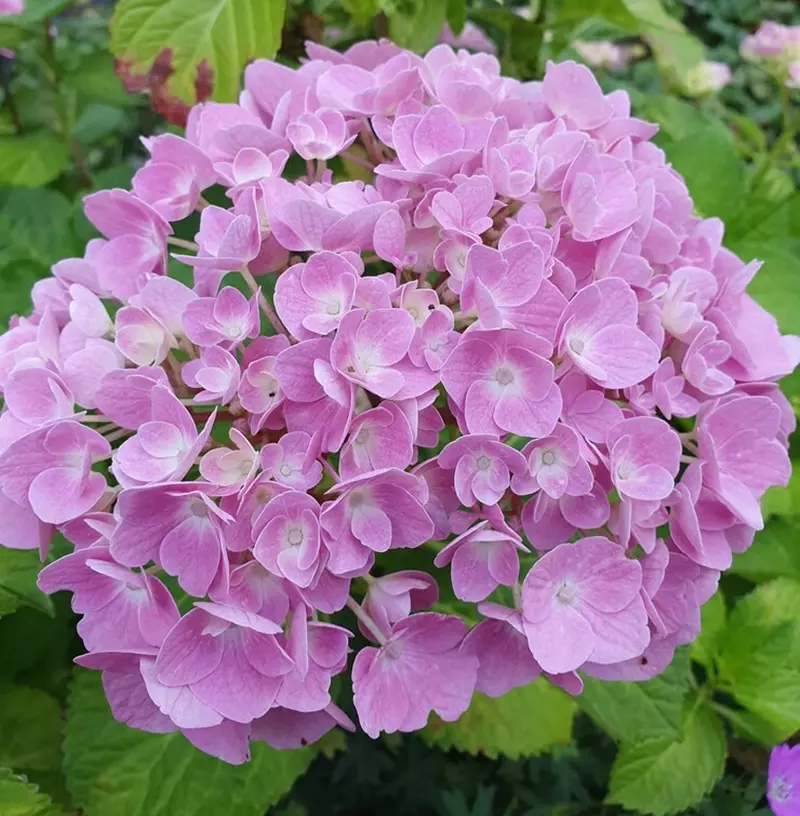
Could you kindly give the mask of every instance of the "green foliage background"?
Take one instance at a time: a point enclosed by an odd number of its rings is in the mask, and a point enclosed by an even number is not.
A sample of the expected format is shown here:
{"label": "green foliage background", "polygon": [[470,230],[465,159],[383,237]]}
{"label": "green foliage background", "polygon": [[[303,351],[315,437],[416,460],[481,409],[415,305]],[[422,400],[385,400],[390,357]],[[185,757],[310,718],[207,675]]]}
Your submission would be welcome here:
{"label": "green foliage background", "polygon": [[[252,764],[236,769],[199,753],[178,735],[145,735],[113,722],[95,674],[73,669],[71,658],[81,651],[67,597],[47,598],[36,590],[37,553],[0,551],[0,816],[48,816],[69,813],[97,816],[234,816],[373,813],[466,816],[557,814],[690,813],[732,816],[767,812],[763,797],[767,752],[772,745],[795,737],[800,726],[800,472],[786,489],[772,490],[765,499],[766,528],[721,582],[720,590],[703,609],[703,635],[663,675],[643,684],[587,682],[584,694],[574,700],[540,681],[496,701],[479,696],[458,724],[433,721],[418,735],[368,740],[364,735],[331,735],[316,746],[286,753],[256,745]],[[725,219],[727,247],[766,262],[750,292],[777,316],[783,331],[800,333],[800,155],[797,149],[798,108],[784,105],[773,78],[738,57],[739,41],[765,17],[800,24],[798,4],[786,0],[533,0],[525,7],[491,0],[316,0],[274,0],[122,0],[117,4],[76,0],[28,0],[22,17],[0,19],[0,48],[15,49],[17,58],[0,61],[0,321],[30,309],[30,288],[58,259],[79,254],[93,232],[81,213],[80,196],[103,187],[127,185],[144,154],[137,137],[171,127],[152,111],[145,96],[126,92],[113,70],[116,56],[125,75],[145,74],[162,49],[170,48],[173,72],[164,90],[173,112],[196,99],[201,61],[213,74],[213,99],[235,100],[242,66],[259,55],[295,62],[307,37],[343,46],[364,37],[389,36],[411,49],[424,50],[434,44],[445,21],[457,32],[470,19],[493,37],[505,72],[523,79],[540,78],[545,59],[574,58],[573,40],[611,38],[640,48],[642,56],[619,73],[598,72],[604,87],[628,89],[637,115],[661,124],[657,142],[687,181],[699,214]],[[703,58],[727,61],[734,81],[719,94],[692,101],[681,96],[680,74]],[[800,406],[800,376],[783,385],[794,406]]]}

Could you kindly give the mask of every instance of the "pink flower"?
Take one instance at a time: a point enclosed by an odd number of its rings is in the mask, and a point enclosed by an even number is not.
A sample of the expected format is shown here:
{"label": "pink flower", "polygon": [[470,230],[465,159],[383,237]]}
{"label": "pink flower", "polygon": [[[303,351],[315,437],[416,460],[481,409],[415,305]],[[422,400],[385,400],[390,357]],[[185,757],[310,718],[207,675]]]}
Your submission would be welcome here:
{"label": "pink flower", "polygon": [[574,544],[562,544],[541,557],[530,570],[524,581],[522,599],[523,627],[533,656],[546,672],[559,673],[573,671],[587,661],[603,664],[618,662],[641,654],[648,644],[647,615],[639,593],[642,579],[641,568],[637,562],[627,559],[622,548],[605,538],[595,536],[581,539]]}
{"label": "pink flower", "polygon": [[698,420],[697,433],[699,456],[704,465],[703,480],[713,494],[717,495],[733,514],[750,527],[762,530],[763,520],[758,501],[768,487],[775,485],[787,485],[790,474],[790,464],[786,447],[777,440],[780,417],[780,410],[768,397],[737,396],[711,404]]}
{"label": "pink flower", "polygon": [[519,570],[518,550],[526,551],[519,538],[490,528],[487,521],[481,521],[456,538],[437,554],[434,563],[438,568],[451,564],[451,579],[455,595],[464,601],[475,602],[484,600],[498,585],[513,586],[517,581]]}
{"label": "pink flower", "polygon": [[[172,483],[150,487],[133,488],[121,492],[116,508],[119,525],[111,539],[111,554],[118,563],[131,567],[143,566],[152,561],[162,567],[168,574],[177,576],[180,585],[189,593],[198,597],[203,597],[219,573],[227,583],[228,562],[223,549],[222,524],[231,519],[208,498],[206,486],[192,483]],[[142,525],[143,512],[149,523]]]}
{"label": "pink flower", "polygon": [[[416,612],[430,607],[438,597],[438,586],[433,578],[425,572],[417,571],[401,571],[376,578],[369,582],[368,590],[362,605],[365,611],[386,637],[390,637],[392,625]],[[373,637],[360,620],[359,626],[365,637]]]}
{"label": "pink flower", "polygon": [[634,291],[623,281],[616,278],[608,278],[589,285],[580,291],[568,304],[559,321],[558,342],[559,352],[567,355],[572,362],[594,380],[606,388],[624,388],[640,382],[653,373],[658,365],[659,349],[637,326],[638,307]]}
{"label": "pink flower", "polygon": [[343,318],[331,348],[331,362],[335,370],[344,377],[383,398],[403,399],[418,396],[430,389],[437,380],[437,376],[427,368],[415,367],[407,357],[415,330],[414,321],[406,310],[398,309],[377,309],[366,314],[362,309],[354,309]]}
{"label": "pink flower", "polygon": [[236,358],[230,353],[219,347],[202,348],[200,359],[191,360],[184,365],[181,372],[184,382],[192,388],[201,389],[194,397],[194,401],[204,403],[217,402],[224,405],[230,402],[236,394],[240,384],[241,372]]}
{"label": "pink flower", "polygon": [[542,85],[542,98],[556,117],[568,117],[581,130],[590,130],[600,127],[612,118],[614,111],[611,102],[604,96],[597,81],[589,69],[572,61],[567,61],[557,64],[548,61]]}
{"label": "pink flower", "polygon": [[314,581],[320,564],[321,553],[319,503],[309,495],[295,491],[288,491],[273,498],[261,512],[256,520],[253,530],[255,544],[253,555],[266,569],[300,587],[307,587]]}
{"label": "pink flower", "polygon": [[393,627],[391,635],[380,648],[366,647],[358,653],[353,668],[354,701],[361,726],[367,734],[375,739],[381,731],[388,733],[413,731],[424,727],[432,710],[445,721],[455,721],[468,707],[476,681],[478,659],[457,649],[467,631],[459,618],[433,613],[418,613],[402,620]]}
{"label": "pink flower", "polygon": [[180,617],[173,598],[161,582],[146,573],[135,573],[115,563],[106,547],[88,547],[60,558],[43,569],[38,576],[37,584],[42,591],[50,594],[62,590],[73,591],[72,609],[83,616],[77,627],[87,649],[91,651],[138,650],[160,646],[165,636]]}
{"label": "pink flower", "polygon": [[538,438],[548,435],[554,427],[561,409],[561,397],[557,386],[553,381],[553,366],[546,359],[547,345],[530,334],[504,329],[490,332],[477,331],[465,334],[442,368],[442,381],[450,397],[464,413],[467,427],[470,433],[501,435],[511,433]]}
{"label": "pink flower", "polygon": [[210,435],[215,415],[211,414],[200,433],[190,413],[167,388],[157,387],[152,389],[150,396],[151,407],[150,418],[139,427],[136,434],[127,440],[113,453],[112,470],[120,483],[127,486],[157,482],[178,481],[184,477],[194,463]]}
{"label": "pink flower", "polygon": [[45,426],[26,435],[11,444],[0,457],[0,489],[5,497],[23,508],[29,507],[42,522],[59,524],[78,517],[92,509],[107,488],[104,476],[92,470],[93,462],[109,458],[111,451],[109,443],[97,432],[73,421],[65,420]]}
{"label": "pink flower", "polygon": [[477,501],[490,505],[497,504],[510,486],[511,479],[522,474],[525,469],[525,460],[519,452],[489,435],[472,434],[457,439],[445,446],[438,457],[439,467],[448,470],[454,470],[455,491],[463,506],[472,506]]}
{"label": "pink flower", "polygon": [[278,279],[275,289],[275,307],[282,322],[295,337],[302,340],[317,335],[326,335],[335,330],[344,316],[352,307],[360,272],[346,258],[331,252],[320,252],[312,255],[306,263],[290,266]]}
{"label": "pink flower", "polygon": [[793,816],[796,812],[797,804],[800,799],[800,751],[796,746],[778,745],[772,749],[769,760],[767,794],[770,806],[775,816]]}
{"label": "pink flower", "polygon": [[246,339],[256,337],[259,327],[259,316],[257,300],[254,296],[249,302],[238,290],[231,287],[225,287],[214,297],[201,297],[186,306],[183,312],[183,326],[187,336],[192,342],[202,346],[224,345],[229,349],[235,348]]}
{"label": "pink flower", "polygon": [[222,492],[238,492],[246,488],[254,480],[258,465],[258,455],[249,441],[240,431],[232,427],[229,433],[230,438],[236,449],[221,448],[215,448],[204,455],[200,461],[199,468],[201,476],[209,482],[222,488]]}
{"label": "pink flower", "polygon": [[540,440],[529,442],[522,450],[522,455],[527,458],[526,468],[514,476],[512,483],[512,490],[519,495],[534,493],[541,489],[552,499],[560,499],[563,495],[582,496],[591,491],[594,481],[591,469],[581,454],[580,441],[576,432],[566,425],[559,423],[555,427],[551,435]]}
{"label": "pink flower", "polygon": [[665,499],[672,491],[678,471],[682,446],[678,434],[663,420],[653,417],[638,417],[624,420],[609,431],[607,441],[610,457],[609,467],[613,483],[622,498],[649,501]]}
{"label": "pink flower", "polygon": [[393,403],[387,402],[382,405],[358,415],[351,424],[348,439],[342,448],[339,463],[339,470],[342,477],[348,479],[370,472],[387,468],[405,469],[414,460],[414,440],[411,425],[399,407]]}
{"label": "pink flower", "polygon": [[418,496],[421,495],[420,484],[416,476],[392,468],[362,475],[335,484],[331,491],[340,494],[335,500],[325,505],[320,518],[323,531],[323,541],[330,554],[329,568],[334,574],[346,576],[358,574],[371,564],[375,552],[384,552],[391,548],[411,548],[419,546],[432,536],[433,525]]}
{"label": "pink flower", "polygon": [[437,192],[433,197],[430,207],[430,214],[442,228],[467,233],[478,236],[492,226],[492,221],[489,215],[494,203],[495,191],[491,180],[486,176],[475,176],[458,183],[452,192],[444,191]]}
{"label": "pink flower", "polygon": [[264,473],[277,482],[299,490],[310,490],[318,483],[322,475],[322,465],[317,459],[318,454],[317,441],[304,432],[288,432],[278,442],[265,445],[260,451],[260,462]]}
{"label": "pink flower", "polygon": [[307,160],[318,159],[324,160],[332,158],[347,149],[354,141],[360,128],[360,123],[352,121],[347,122],[340,112],[334,110],[322,108],[313,112],[309,111],[301,113],[298,117],[287,125],[286,134],[298,154]]}
{"label": "pink flower", "polygon": [[273,705],[281,684],[281,678],[291,670],[293,662],[275,637],[281,628],[266,619],[233,607],[210,603],[198,603],[170,632],[161,647],[155,666],[155,676],[158,682],[169,690],[186,689],[191,696],[221,716],[243,724],[265,715]]}

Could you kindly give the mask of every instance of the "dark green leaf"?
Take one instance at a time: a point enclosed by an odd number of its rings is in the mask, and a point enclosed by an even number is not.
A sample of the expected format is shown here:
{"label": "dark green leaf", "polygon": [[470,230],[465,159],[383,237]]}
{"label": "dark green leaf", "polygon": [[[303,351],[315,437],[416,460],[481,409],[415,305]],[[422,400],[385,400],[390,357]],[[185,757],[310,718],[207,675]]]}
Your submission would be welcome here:
{"label": "dark green leaf", "polygon": [[62,725],[60,708],[56,700],[41,691],[21,686],[0,687],[0,765],[23,771],[45,771],[59,768],[61,762],[60,749]]}
{"label": "dark green leaf", "polygon": [[664,673],[645,682],[607,682],[584,677],[584,691],[577,699],[578,704],[602,728],[614,739],[623,743],[636,743],[651,739],[664,738],[673,739],[677,737],[686,694],[689,687],[689,658],[686,650],[680,650],[672,663]]}
{"label": "dark green leaf", "polygon": [[39,609],[49,614],[53,615],[53,607],[51,599],[36,588],[36,578],[41,567],[38,551],[32,550],[12,550],[0,547],[0,615],[6,614],[24,605]]}
{"label": "dark green leaf", "polygon": [[154,735],[131,729],[113,720],[102,691],[99,674],[79,670],[71,688],[64,747],[67,784],[75,802],[86,816],[204,816],[211,814],[230,816],[260,816],[291,788],[296,778],[304,772],[315,754],[314,748],[278,752],[261,743],[253,743],[251,763],[241,766],[232,766],[198,751],[179,734]]}

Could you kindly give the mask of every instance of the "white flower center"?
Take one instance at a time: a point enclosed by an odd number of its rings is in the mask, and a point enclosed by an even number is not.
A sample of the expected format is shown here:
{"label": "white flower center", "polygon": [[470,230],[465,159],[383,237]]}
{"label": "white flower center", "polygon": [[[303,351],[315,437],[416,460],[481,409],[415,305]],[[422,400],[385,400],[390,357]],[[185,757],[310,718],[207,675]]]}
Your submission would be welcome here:
{"label": "white flower center", "polygon": [[553,465],[556,461],[556,457],[553,451],[548,449],[543,452],[542,457],[542,463],[547,466]]}
{"label": "white flower center", "polygon": [[507,367],[504,366],[497,369],[494,376],[497,383],[504,386],[508,385],[514,381],[514,373]]}
{"label": "white flower center", "polygon": [[490,468],[491,464],[489,457],[482,453],[476,460],[476,467],[481,471],[485,471]]}
{"label": "white flower center", "polygon": [[279,471],[281,475],[285,477],[289,477],[293,472],[291,466],[287,463],[283,463],[280,467]]}
{"label": "white flower center", "polygon": [[304,539],[304,534],[301,528],[293,527],[289,529],[287,536],[287,540],[290,546],[297,547],[303,543]]}
{"label": "white flower center", "polygon": [[566,580],[561,583],[557,590],[555,597],[558,602],[563,605],[571,605],[577,597],[578,593],[578,586],[570,581]]}
{"label": "white flower center", "polygon": [[577,337],[570,338],[568,345],[570,349],[576,354],[580,355],[583,351],[585,347],[585,343],[582,339]]}

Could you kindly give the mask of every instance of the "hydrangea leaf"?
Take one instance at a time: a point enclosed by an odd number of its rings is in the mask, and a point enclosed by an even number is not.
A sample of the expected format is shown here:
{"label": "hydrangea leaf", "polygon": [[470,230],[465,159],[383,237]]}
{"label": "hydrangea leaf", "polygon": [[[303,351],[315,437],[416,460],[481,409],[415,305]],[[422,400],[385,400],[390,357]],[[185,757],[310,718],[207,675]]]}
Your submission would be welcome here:
{"label": "hydrangea leaf", "polygon": [[707,667],[712,666],[720,647],[725,631],[727,613],[722,593],[717,591],[701,609],[701,632],[690,648],[691,657],[698,662]]}
{"label": "hydrangea leaf", "polygon": [[607,802],[621,805],[627,809],[658,816],[681,812],[701,799],[713,786],[723,773],[726,757],[726,742],[721,720],[710,708],[697,701],[686,714],[678,739],[661,739],[623,746],[612,767]]}
{"label": "hydrangea leaf", "polygon": [[666,148],[667,157],[676,171],[683,176],[694,202],[695,208],[703,217],[716,216],[725,220],[733,218],[745,198],[745,169],[742,160],[738,157],[730,134],[720,123],[714,123],[678,140]]}
{"label": "hydrangea leaf", "polygon": [[31,606],[52,616],[53,608],[50,598],[39,591],[36,586],[36,579],[40,566],[38,552],[33,550],[11,550],[0,547],[0,615],[7,614],[24,605]]}
{"label": "hydrangea leaf", "polygon": [[761,501],[762,512],[766,521],[774,516],[793,517],[800,516],[800,468],[794,467],[789,483],[786,487],[780,486],[775,486],[768,489]]}
{"label": "hydrangea leaf", "polygon": [[16,775],[9,768],[0,768],[0,812],[6,816],[57,816],[64,813],[48,796],[40,792],[36,786],[28,783],[24,778]]}
{"label": "hydrangea leaf", "polygon": [[60,749],[62,724],[60,708],[56,700],[41,691],[21,686],[0,687],[0,765],[22,770],[45,771],[60,768]]}
{"label": "hydrangea leaf", "polygon": [[800,727],[800,582],[787,578],[781,578],[758,587],[742,599],[730,615],[729,624],[718,658],[719,675],[722,689],[732,694],[740,704],[769,722],[786,738]]}
{"label": "hydrangea leaf", "polygon": [[0,185],[27,187],[39,187],[45,185],[57,177],[66,169],[69,159],[69,152],[66,144],[58,138],[47,135],[9,136],[0,137]]}
{"label": "hydrangea leaf", "polygon": [[390,38],[403,47],[422,53],[434,45],[446,17],[447,5],[443,0],[402,0],[395,4],[389,19],[389,28]]}
{"label": "hydrangea leaf", "polygon": [[458,721],[449,724],[434,716],[421,734],[425,741],[444,750],[456,749],[473,755],[482,754],[494,759],[502,755],[513,759],[538,755],[555,745],[568,743],[571,738],[572,721],[576,706],[571,698],[541,678],[526,686],[515,689],[500,698],[491,698],[476,693],[468,710]]}
{"label": "hydrangea leaf", "polygon": [[[0,266],[21,261],[32,261],[41,266],[48,267],[59,260],[79,252],[71,227],[73,205],[62,193],[48,189],[11,189],[0,193],[0,234],[4,235],[0,249]],[[25,293],[30,301],[30,287],[26,286]]]}
{"label": "hydrangea leaf", "polygon": [[[741,575],[755,582],[760,582],[784,576],[800,581],[800,525],[793,519],[774,518],[766,526],[764,530],[756,534],[754,545],[743,553],[735,555],[731,571]],[[772,498],[771,503],[783,503],[784,496]],[[787,497],[792,494],[788,490],[782,489]]]}
{"label": "hydrangea leaf", "polygon": [[673,739],[678,735],[685,697],[689,687],[689,657],[686,650],[681,650],[676,653],[674,661],[662,674],[644,682],[606,682],[584,677],[584,691],[577,699],[579,706],[602,728],[614,739],[622,743],[637,743],[652,739]]}
{"label": "hydrangea leaf", "polygon": [[748,292],[763,307],[773,314],[783,332],[790,333],[800,332],[800,289],[795,285],[800,276],[800,238],[786,237],[773,237],[762,239],[748,238],[742,242],[738,242],[731,248],[744,259],[756,258],[763,261],[763,265],[749,286]]}
{"label": "hydrangea leaf", "polygon": [[204,60],[213,74],[213,98],[219,101],[231,101],[237,98],[243,69],[248,62],[256,58],[270,58],[274,56],[280,43],[281,29],[285,11],[285,0],[137,0],[123,0],[116,5],[111,24],[111,51],[133,75],[146,73],[158,55],[167,50],[171,50],[171,63],[174,70],[168,81],[171,93],[178,98],[190,103],[195,101],[195,81],[198,67]]}
{"label": "hydrangea leaf", "polygon": [[274,750],[262,743],[252,743],[252,761],[242,766],[230,766],[195,749],[179,734],[154,735],[131,729],[113,719],[103,694],[99,674],[78,671],[70,691],[64,749],[67,786],[75,802],[86,816],[199,816],[211,813],[232,816],[260,816],[289,790],[294,782],[306,769],[315,755],[313,747],[286,752]]}

